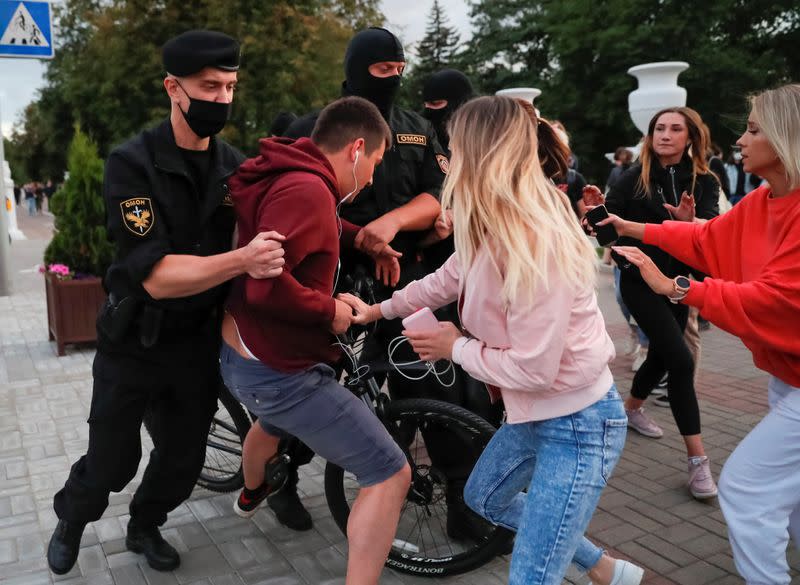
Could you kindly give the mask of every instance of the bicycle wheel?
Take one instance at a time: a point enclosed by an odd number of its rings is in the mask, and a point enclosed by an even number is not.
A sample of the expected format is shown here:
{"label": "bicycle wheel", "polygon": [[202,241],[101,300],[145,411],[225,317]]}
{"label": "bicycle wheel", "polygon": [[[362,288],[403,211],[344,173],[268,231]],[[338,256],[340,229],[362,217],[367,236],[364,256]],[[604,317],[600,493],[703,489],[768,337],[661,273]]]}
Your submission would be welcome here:
{"label": "bicycle wheel", "polygon": [[225,386],[221,384],[219,394],[219,407],[212,422],[208,436],[204,466],[197,480],[197,484],[210,490],[220,492],[230,492],[242,488],[244,481],[242,470],[242,445],[251,425],[250,419],[245,409],[234,397]]}
{"label": "bicycle wheel", "polygon": [[[452,434],[447,443],[459,442],[461,452],[471,455],[471,467],[461,474],[464,480],[496,430],[483,419],[459,406],[435,400],[409,399],[387,403],[383,421],[396,440],[400,439],[412,470],[412,485],[402,509],[396,536],[386,564],[395,570],[420,576],[437,577],[462,573],[484,565],[507,547],[514,533],[492,525],[470,511],[470,522],[477,525],[479,536],[456,536],[452,527],[448,527],[447,506],[462,499],[463,482],[449,481],[442,470],[430,458],[423,436],[432,432]],[[329,508],[336,523],[345,534],[351,506],[358,492],[358,484],[353,476],[332,463],[327,463],[325,473],[325,492]]]}

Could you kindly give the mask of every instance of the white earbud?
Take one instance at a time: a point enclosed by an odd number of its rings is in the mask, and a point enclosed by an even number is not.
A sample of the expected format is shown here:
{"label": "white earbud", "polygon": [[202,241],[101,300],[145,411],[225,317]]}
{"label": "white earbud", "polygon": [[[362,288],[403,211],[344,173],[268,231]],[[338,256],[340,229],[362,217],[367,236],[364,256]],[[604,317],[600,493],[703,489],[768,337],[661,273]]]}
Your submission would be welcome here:
{"label": "white earbud", "polygon": [[353,173],[353,177],[355,185],[354,189],[344,197],[342,199],[340,202],[340,205],[353,196],[358,192],[359,187],[357,178],[356,173],[356,166],[359,159],[360,152],[361,151],[357,150],[355,156],[352,173]]}

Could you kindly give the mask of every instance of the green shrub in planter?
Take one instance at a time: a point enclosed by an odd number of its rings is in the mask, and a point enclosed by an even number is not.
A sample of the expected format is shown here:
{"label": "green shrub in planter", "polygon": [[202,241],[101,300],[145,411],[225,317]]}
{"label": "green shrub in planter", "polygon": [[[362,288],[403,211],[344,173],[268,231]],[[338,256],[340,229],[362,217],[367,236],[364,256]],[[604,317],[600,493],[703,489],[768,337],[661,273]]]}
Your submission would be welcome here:
{"label": "green shrub in planter", "polygon": [[105,205],[102,195],[103,173],[104,164],[98,153],[96,144],[77,127],[68,151],[68,177],[64,184],[51,199],[51,210],[54,215],[55,234],[45,251],[44,260],[47,265],[58,263],[66,265],[79,279],[81,275],[92,275],[103,277],[112,259],[113,247],[108,239],[105,224]]}

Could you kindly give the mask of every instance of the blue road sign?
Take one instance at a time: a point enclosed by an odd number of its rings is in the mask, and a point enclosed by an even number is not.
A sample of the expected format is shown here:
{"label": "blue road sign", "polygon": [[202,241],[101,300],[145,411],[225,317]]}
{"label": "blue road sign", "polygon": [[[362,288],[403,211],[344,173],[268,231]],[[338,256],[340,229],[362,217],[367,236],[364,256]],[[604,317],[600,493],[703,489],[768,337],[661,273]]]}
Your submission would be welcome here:
{"label": "blue road sign", "polygon": [[54,44],[50,1],[22,0],[0,0],[0,57],[12,57],[45,59],[52,58],[54,54]]}

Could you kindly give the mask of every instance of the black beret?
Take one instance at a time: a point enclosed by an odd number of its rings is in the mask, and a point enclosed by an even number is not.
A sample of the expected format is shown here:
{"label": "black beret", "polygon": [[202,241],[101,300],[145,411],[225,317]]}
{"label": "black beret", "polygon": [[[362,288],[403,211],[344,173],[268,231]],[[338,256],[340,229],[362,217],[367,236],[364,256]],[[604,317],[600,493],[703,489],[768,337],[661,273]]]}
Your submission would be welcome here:
{"label": "black beret", "polygon": [[239,70],[240,52],[239,42],[224,33],[206,30],[193,30],[181,34],[167,41],[163,48],[163,63],[167,73],[180,77],[184,77],[192,75],[207,67],[211,67],[228,71],[235,71]]}

